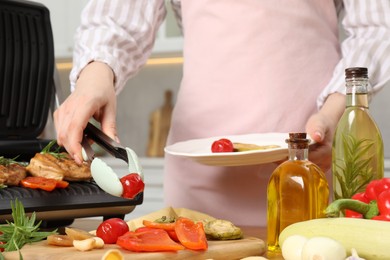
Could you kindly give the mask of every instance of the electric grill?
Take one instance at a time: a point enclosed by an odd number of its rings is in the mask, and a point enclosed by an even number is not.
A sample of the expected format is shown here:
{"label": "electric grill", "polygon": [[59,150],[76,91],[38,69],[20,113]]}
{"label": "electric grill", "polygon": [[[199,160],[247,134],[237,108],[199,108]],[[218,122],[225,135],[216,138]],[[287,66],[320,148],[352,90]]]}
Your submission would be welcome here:
{"label": "electric grill", "polygon": [[[34,2],[18,0],[0,0],[0,131],[0,156],[7,158],[14,158],[18,161],[28,162],[36,153],[41,151],[51,140],[45,140],[39,138],[45,127],[48,119],[49,111],[55,107],[55,101],[60,92],[59,84],[55,80],[54,46],[49,11],[44,5]],[[36,211],[37,219],[41,220],[49,226],[57,226],[71,224],[75,218],[86,217],[103,217],[104,219],[112,217],[123,217],[143,202],[143,192],[132,200],[115,197],[105,193],[92,181],[90,182],[71,182],[68,188],[60,189],[50,192],[19,187],[9,187],[0,189],[0,222],[11,219],[11,201],[18,199],[22,202],[28,215]]]}

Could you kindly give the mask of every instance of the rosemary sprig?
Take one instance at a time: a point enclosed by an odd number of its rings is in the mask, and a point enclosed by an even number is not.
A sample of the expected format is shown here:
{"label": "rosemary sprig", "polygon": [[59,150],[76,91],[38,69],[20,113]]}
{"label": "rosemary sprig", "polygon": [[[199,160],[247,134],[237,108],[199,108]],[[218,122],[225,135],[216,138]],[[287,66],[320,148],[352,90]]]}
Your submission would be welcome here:
{"label": "rosemary sprig", "polygon": [[48,236],[52,234],[57,234],[56,230],[49,232],[43,232],[39,231],[40,221],[36,224],[36,215],[34,211],[31,215],[31,217],[26,216],[23,204],[16,198],[14,204],[11,200],[11,206],[12,212],[13,222],[5,221],[8,223],[0,226],[0,232],[3,232],[0,236],[0,241],[6,242],[5,244],[1,244],[0,247],[5,249],[5,251],[15,251],[20,249],[26,244],[35,242],[40,241],[44,239]]}
{"label": "rosemary sprig", "polygon": [[0,156],[0,165],[7,166],[8,166],[12,164],[18,164],[20,163],[16,161],[16,160],[18,156],[14,158],[10,159],[11,158],[5,158],[4,156]]}
{"label": "rosemary sprig", "polygon": [[51,151],[53,146],[57,143],[56,140],[53,140],[49,142],[47,146],[42,149],[41,154],[49,154],[53,156],[58,159],[62,159],[67,157],[66,154],[62,153],[59,146],[53,151]]}
{"label": "rosemary sprig", "polygon": [[365,158],[365,156],[369,150],[373,145],[373,141],[366,139],[356,140],[352,135],[343,135],[343,141],[344,159],[337,160],[336,169],[334,170],[334,174],[337,180],[340,185],[340,189],[341,193],[335,192],[335,199],[346,198],[351,198],[355,194],[362,191],[363,187],[371,181],[373,177],[373,170],[370,164],[372,157]]}
{"label": "rosemary sprig", "polygon": [[28,164],[28,162],[24,162],[16,161],[16,159],[20,156],[17,156],[11,159],[10,158],[6,158],[2,156],[0,156],[0,165],[7,167],[7,166],[15,164],[19,164],[18,165],[26,167]]}

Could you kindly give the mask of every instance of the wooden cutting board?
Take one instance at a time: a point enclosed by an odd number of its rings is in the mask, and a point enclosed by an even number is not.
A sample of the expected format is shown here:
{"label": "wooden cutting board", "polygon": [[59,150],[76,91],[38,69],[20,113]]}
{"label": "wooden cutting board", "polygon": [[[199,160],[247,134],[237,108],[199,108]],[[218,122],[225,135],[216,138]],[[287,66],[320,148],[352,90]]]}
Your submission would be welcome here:
{"label": "wooden cutting board", "polygon": [[[259,256],[265,254],[265,244],[263,240],[253,237],[247,237],[241,240],[221,241],[209,241],[209,247],[207,251],[202,251],[182,250],[176,253],[172,252],[140,253],[136,253],[120,249],[125,259],[138,260],[184,259],[213,259],[218,260],[235,259],[239,259],[250,256]],[[73,247],[64,247],[48,246],[46,240],[29,245],[25,245],[21,251],[23,258],[27,260],[100,260],[108,249],[119,249],[119,247],[115,245],[107,245],[102,249],[95,249],[91,251],[83,252],[78,251]],[[6,260],[19,260],[19,256],[18,252],[8,252],[3,254]]]}

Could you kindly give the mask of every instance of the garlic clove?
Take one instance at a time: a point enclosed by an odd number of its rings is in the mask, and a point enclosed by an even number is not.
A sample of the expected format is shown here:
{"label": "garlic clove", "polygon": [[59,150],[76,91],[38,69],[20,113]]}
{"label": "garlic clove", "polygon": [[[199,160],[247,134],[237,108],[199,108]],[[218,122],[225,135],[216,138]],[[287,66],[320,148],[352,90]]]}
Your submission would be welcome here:
{"label": "garlic clove", "polygon": [[303,245],[302,252],[302,260],[345,260],[347,255],[346,250],[341,243],[333,239],[326,237],[322,237],[318,236],[320,237],[315,237],[311,238]]}
{"label": "garlic clove", "polygon": [[304,245],[307,241],[308,240],[306,237],[299,235],[292,235],[292,236],[287,237],[282,246],[282,254],[284,259],[287,260],[299,260],[303,259],[301,257],[302,249]]}

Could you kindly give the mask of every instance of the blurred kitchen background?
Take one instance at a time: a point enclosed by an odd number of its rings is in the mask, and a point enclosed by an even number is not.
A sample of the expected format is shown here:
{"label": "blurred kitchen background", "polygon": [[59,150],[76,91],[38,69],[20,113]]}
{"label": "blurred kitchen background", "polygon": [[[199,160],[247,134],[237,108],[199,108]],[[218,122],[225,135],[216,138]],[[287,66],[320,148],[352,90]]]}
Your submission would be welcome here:
{"label": "blurred kitchen background", "polygon": [[[162,147],[160,139],[164,139],[166,132],[164,125],[169,124],[169,112],[174,104],[182,74],[182,36],[169,5],[168,7],[168,15],[158,34],[153,53],[148,62],[138,75],[128,81],[127,86],[118,98],[118,111],[117,120],[119,136],[122,144],[135,150],[141,158],[141,162],[144,168],[146,186],[144,203],[131,213],[133,218],[164,207],[162,199],[162,186],[163,164],[161,151]],[[74,33],[80,21],[81,10],[88,1],[84,0],[35,0],[47,6],[51,13],[52,28],[54,36],[56,60],[61,86],[65,95],[69,95],[69,73],[71,68]],[[390,176],[390,85],[373,98],[370,107],[371,112],[380,127],[385,145],[385,161],[386,175]],[[121,162],[113,160],[112,165],[120,174],[126,174],[126,169]],[[46,134],[56,136],[49,122]],[[168,100],[171,94],[172,101]],[[154,139],[151,133],[156,134]],[[168,6],[170,1],[166,1]]]}

